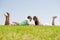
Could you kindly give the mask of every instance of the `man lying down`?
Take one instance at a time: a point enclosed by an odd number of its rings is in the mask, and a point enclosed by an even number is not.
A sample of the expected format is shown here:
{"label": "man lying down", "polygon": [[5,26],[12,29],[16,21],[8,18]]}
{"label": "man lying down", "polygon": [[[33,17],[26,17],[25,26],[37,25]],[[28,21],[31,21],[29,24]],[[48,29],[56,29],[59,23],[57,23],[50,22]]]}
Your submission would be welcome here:
{"label": "man lying down", "polygon": [[26,20],[22,21],[21,23],[13,22],[13,25],[30,25],[32,20],[32,17],[30,16],[28,16]]}

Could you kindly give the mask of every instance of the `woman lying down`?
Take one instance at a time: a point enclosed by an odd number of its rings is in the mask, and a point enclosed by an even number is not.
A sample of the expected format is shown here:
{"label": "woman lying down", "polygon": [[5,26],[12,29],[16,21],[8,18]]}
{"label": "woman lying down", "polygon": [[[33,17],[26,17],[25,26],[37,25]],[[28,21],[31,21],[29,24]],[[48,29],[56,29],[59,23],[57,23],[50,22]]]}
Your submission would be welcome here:
{"label": "woman lying down", "polygon": [[26,20],[22,21],[21,23],[13,22],[13,25],[30,25],[32,20],[32,17],[30,16],[28,16]]}

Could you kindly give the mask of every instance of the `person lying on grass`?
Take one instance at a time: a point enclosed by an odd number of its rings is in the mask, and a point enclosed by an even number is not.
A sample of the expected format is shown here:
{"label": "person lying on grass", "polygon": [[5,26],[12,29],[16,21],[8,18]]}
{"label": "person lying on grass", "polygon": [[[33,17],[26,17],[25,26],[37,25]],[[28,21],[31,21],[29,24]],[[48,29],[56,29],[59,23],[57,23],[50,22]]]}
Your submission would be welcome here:
{"label": "person lying on grass", "polygon": [[33,18],[35,25],[39,25],[39,21],[37,17],[38,16],[34,16]]}
{"label": "person lying on grass", "polygon": [[6,17],[5,24],[5,25],[9,25],[10,23],[10,15],[7,11],[5,15],[4,13],[5,19]]}
{"label": "person lying on grass", "polygon": [[16,25],[30,25],[32,20],[32,17],[30,16],[28,16],[26,20],[22,21],[21,23],[13,22],[15,26]]}

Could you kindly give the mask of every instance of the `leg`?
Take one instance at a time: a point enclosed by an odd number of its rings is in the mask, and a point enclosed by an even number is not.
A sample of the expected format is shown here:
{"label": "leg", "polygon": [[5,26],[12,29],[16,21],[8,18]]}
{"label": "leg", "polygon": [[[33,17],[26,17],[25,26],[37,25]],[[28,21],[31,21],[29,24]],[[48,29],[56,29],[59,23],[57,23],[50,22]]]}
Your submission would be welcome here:
{"label": "leg", "polygon": [[15,22],[11,22],[15,25],[19,25],[19,23]]}
{"label": "leg", "polygon": [[55,20],[57,17],[58,16],[53,16],[52,23],[53,27],[55,24]]}

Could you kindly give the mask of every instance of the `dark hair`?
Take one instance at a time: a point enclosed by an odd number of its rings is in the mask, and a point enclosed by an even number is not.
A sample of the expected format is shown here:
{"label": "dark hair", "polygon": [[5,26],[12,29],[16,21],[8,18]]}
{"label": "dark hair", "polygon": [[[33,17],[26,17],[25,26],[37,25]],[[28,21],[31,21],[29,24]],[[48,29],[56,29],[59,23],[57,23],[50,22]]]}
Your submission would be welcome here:
{"label": "dark hair", "polygon": [[36,18],[36,22],[38,19],[35,15],[33,18],[34,21]]}
{"label": "dark hair", "polygon": [[28,19],[33,17],[30,16],[27,17]]}
{"label": "dark hair", "polygon": [[33,20],[35,20],[34,23],[35,21],[35,25],[39,25],[39,21],[36,15],[35,17],[34,15]]}

